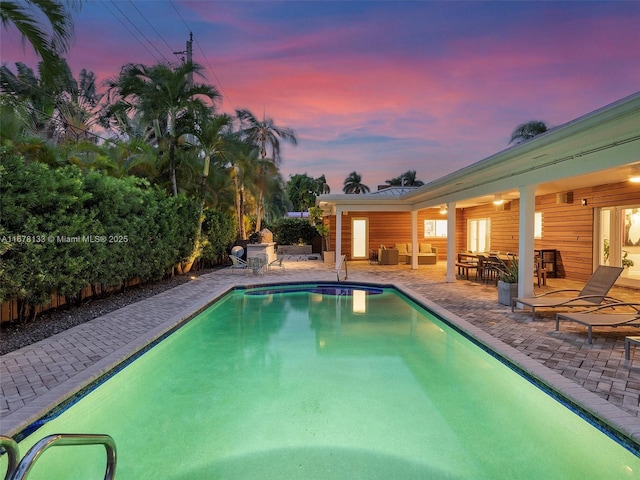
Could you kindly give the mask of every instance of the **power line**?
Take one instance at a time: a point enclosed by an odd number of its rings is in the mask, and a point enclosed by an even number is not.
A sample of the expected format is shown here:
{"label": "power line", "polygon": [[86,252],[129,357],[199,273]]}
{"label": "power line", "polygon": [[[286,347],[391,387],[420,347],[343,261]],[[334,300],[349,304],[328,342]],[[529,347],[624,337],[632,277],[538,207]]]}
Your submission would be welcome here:
{"label": "power line", "polygon": [[[132,36],[136,40],[154,59],[158,64],[163,62],[158,58],[156,56],[138,37],[109,6],[105,0],[102,0],[102,2],[105,7],[121,24]],[[116,6],[122,15],[127,18],[117,6]],[[112,2],[111,2],[114,6],[116,5]]]}
{"label": "power line", "polygon": [[184,19],[175,5],[172,0],[169,0],[169,2],[172,6],[182,21],[189,31],[192,31]]}
{"label": "power line", "polygon": [[143,13],[138,8],[132,0],[129,0],[129,2],[143,18],[152,29],[164,43],[168,48],[170,52],[174,50],[162,36],[149,21]]}
{"label": "power line", "polygon": [[[214,77],[214,78],[219,86],[222,93],[228,100],[234,110],[236,110],[229,96],[226,92],[222,84],[218,78],[215,72],[198,41],[196,37],[195,42],[206,63]],[[193,31],[182,16],[172,0],[169,0],[169,2],[172,6],[190,33]]]}
{"label": "power line", "polygon": [[204,58],[206,63],[213,75],[217,83],[220,87],[220,89],[231,105],[231,106],[235,111],[235,108],[229,96],[225,90],[221,82],[218,78],[215,72],[215,71],[209,62],[202,48],[196,38],[195,42],[198,47],[199,50]]}
{"label": "power line", "polygon": [[102,2],[105,7],[121,24],[133,37],[154,59],[157,63],[161,63],[159,59],[152,53],[144,43],[140,41],[140,40],[134,32],[130,30],[128,26],[110,9],[105,0],[102,0]]}
{"label": "power line", "polygon": [[113,0],[110,0],[112,4],[142,36],[158,53],[169,65],[171,63],[154,44],[154,43],[149,40],[146,36],[130,18],[126,15],[124,13],[117,5]]}

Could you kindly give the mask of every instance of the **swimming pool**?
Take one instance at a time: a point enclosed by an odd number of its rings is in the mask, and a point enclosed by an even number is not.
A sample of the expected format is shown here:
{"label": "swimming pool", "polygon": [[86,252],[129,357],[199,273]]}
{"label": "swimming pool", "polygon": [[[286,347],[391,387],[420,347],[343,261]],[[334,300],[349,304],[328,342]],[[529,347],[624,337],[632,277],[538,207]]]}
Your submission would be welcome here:
{"label": "swimming pool", "polygon": [[[118,444],[117,479],[277,478],[635,478],[640,470],[640,459],[425,310],[391,288],[297,285],[233,291],[21,442],[22,453],[38,439],[50,433],[75,432],[108,433]],[[103,478],[104,448],[65,448],[44,455],[28,478]]]}

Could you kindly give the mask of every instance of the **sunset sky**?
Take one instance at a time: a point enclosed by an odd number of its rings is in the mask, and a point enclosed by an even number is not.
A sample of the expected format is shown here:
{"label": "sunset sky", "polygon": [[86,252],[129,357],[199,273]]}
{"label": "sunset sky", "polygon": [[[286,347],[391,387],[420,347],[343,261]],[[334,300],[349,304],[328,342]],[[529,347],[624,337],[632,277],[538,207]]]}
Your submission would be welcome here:
{"label": "sunset sky", "polygon": [[[206,67],[206,81],[217,86],[224,98],[219,110],[227,112],[246,107],[260,117],[265,113],[279,125],[293,128],[298,138],[298,147],[284,147],[281,171],[286,181],[291,174],[326,175],[333,194],[342,192],[343,180],[355,169],[371,190],[409,169],[417,171],[417,177],[426,183],[506,148],[511,131],[520,123],[537,118],[554,127],[640,90],[640,1],[610,2],[539,2],[325,1],[89,1],[75,14],[75,39],[67,58],[76,77],[81,67],[95,72],[100,82],[116,74],[124,63],[181,62],[173,52],[183,50],[191,30],[194,36],[194,61]],[[2,29],[1,52],[2,63],[24,62],[33,67],[37,64],[30,47],[23,48],[18,34]]]}

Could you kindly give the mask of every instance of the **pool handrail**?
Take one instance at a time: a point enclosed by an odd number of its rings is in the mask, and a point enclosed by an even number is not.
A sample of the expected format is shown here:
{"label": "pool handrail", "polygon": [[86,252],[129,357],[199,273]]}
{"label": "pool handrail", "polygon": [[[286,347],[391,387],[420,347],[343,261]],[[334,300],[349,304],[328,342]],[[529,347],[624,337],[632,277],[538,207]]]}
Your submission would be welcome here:
{"label": "pool handrail", "polygon": [[16,441],[10,437],[0,436],[0,447],[4,449],[8,457],[7,465],[7,469],[5,475],[5,480],[10,480],[13,476],[13,474],[17,468],[19,460],[19,449],[18,445]]}
{"label": "pool handrail", "polygon": [[[105,446],[107,458],[104,480],[114,480],[117,461],[116,443],[111,436],[104,434],[52,434],[41,439],[29,450],[19,463],[11,475],[9,475],[9,467],[5,480],[21,480],[26,479],[28,474],[38,458],[51,446],[88,445],[94,445],[101,444]],[[17,453],[17,445],[14,453]],[[9,451],[13,448],[9,445]]]}
{"label": "pool handrail", "polygon": [[[346,255],[341,255],[337,263],[336,271],[337,277],[337,281],[340,282],[348,279],[347,259]],[[342,267],[342,265],[344,265],[345,275],[343,280],[340,279],[340,271]]]}

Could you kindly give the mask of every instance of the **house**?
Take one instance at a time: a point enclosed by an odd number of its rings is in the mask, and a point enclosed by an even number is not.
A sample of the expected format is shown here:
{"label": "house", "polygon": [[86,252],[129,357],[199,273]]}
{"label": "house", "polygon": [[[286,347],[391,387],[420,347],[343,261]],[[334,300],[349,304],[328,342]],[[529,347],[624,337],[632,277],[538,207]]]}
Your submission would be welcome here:
{"label": "house", "polygon": [[[348,260],[366,259],[382,245],[391,246],[399,242],[411,242],[415,253],[420,243],[427,242],[438,248],[438,260],[447,262],[446,282],[455,282],[457,253],[467,251],[487,251],[518,252],[521,260],[520,279],[533,278],[534,251],[544,251],[558,276],[582,281],[586,280],[598,264],[623,265],[627,267],[618,282],[623,285],[640,288],[640,91],[630,96],[557,127],[526,142],[513,146],[418,188],[391,188],[368,194],[331,194],[318,196],[316,203],[325,213],[325,221],[331,225],[331,248],[336,251],[336,259],[345,254]],[[532,282],[519,281],[519,296],[532,295]],[[413,254],[409,268],[418,268],[417,257]]]}

